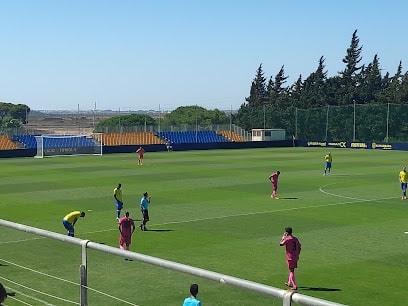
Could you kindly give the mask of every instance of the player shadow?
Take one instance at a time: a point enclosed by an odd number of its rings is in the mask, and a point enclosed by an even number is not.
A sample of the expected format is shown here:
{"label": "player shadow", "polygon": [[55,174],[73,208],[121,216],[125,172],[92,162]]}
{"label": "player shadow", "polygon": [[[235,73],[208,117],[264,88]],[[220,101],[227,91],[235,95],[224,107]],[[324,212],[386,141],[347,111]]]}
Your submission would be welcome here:
{"label": "player shadow", "polygon": [[316,287],[299,286],[297,288],[302,290],[309,291],[323,291],[328,292],[337,291],[341,291],[341,289],[335,288]]}
{"label": "player shadow", "polygon": [[296,200],[299,198],[295,197],[281,197],[278,199],[289,200]]}
{"label": "player shadow", "polygon": [[3,264],[0,263],[0,267],[4,266],[5,267],[9,265]]}

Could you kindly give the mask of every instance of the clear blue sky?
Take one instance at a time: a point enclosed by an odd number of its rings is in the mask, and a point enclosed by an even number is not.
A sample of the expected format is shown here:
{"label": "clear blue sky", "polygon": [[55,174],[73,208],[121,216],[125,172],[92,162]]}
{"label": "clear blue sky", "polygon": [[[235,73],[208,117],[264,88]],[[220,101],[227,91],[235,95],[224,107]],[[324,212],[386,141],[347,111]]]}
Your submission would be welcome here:
{"label": "clear blue sky", "polygon": [[304,78],[317,69],[319,57],[324,56],[329,77],[335,75],[345,67],[342,61],[350,44],[353,31],[357,29],[363,51],[363,63],[367,64],[378,54],[382,70],[394,75],[401,60],[404,72],[408,70],[408,57],[407,20],[408,0],[377,1],[365,0],[314,0],[307,1],[243,0],[143,0],[0,0],[0,101],[27,104],[32,110],[76,110],[78,106],[82,110],[98,109],[127,110],[159,110],[172,110],[180,106],[197,105],[210,109],[238,109],[248,95],[257,68],[261,62],[266,77],[275,76],[283,64],[288,78],[287,85],[292,84],[300,75]]}

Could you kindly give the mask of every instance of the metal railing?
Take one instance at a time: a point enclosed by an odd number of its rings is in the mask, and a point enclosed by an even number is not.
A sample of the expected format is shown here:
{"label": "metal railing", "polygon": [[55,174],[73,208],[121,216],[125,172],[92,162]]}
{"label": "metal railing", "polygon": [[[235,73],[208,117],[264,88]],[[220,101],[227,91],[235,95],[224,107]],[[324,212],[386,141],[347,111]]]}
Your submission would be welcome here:
{"label": "metal railing", "polygon": [[82,261],[80,267],[80,305],[85,306],[89,305],[87,295],[88,285],[87,266],[87,248],[118,256],[176,271],[204,278],[235,287],[252,291],[276,298],[281,299],[283,306],[290,306],[293,302],[300,305],[313,306],[340,306],[345,305],[301,294],[293,291],[281,289],[250,281],[183,264],[151,256],[124,250],[90,241],[68,236],[29,226],[0,219],[0,226],[2,226],[56,240],[75,245],[81,246],[82,252]]}

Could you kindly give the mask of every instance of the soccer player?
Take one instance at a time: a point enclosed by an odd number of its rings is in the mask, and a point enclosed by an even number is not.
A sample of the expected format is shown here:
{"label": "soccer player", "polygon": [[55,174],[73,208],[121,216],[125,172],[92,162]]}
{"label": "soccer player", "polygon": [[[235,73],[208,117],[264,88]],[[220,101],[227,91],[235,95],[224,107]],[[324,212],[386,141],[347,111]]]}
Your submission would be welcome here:
{"label": "soccer player", "polygon": [[147,231],[146,223],[149,221],[149,212],[148,212],[150,201],[151,203],[151,198],[148,193],[149,192],[145,192],[143,195],[143,196],[140,201],[140,206],[143,219],[142,225],[141,223],[140,226],[139,226],[142,231]]}
{"label": "soccer player", "polygon": [[297,264],[299,259],[299,257],[301,250],[301,245],[299,241],[296,237],[292,236],[292,227],[286,227],[282,238],[280,242],[280,246],[286,246],[286,258],[287,264],[289,271],[289,275],[288,282],[285,282],[285,286],[292,287],[293,290],[297,290],[297,286],[295,278],[295,268],[297,268]]}
{"label": "soccer player", "polygon": [[116,208],[117,210],[117,218],[115,218],[119,221],[121,213],[121,211],[123,208],[123,200],[122,196],[121,183],[119,183],[116,188],[114,188],[113,194]]}
{"label": "soccer player", "polygon": [[129,213],[130,212],[126,211],[125,216],[120,219],[118,223],[118,227],[120,234],[119,242],[119,246],[121,250],[125,250],[123,249],[129,250],[131,242],[131,238],[134,231],[135,231],[135,227],[134,220],[129,217]]}
{"label": "soccer player", "polygon": [[408,199],[407,198],[406,195],[407,183],[407,179],[406,166],[403,166],[402,169],[399,174],[399,180],[401,187],[402,191],[402,195],[401,199],[404,200]]}
{"label": "soccer player", "polygon": [[4,302],[7,297],[7,292],[3,285],[0,282],[0,305],[4,305],[2,303]]}
{"label": "soccer player", "polygon": [[166,148],[168,152],[171,152],[173,149],[170,141],[167,141],[166,144]]}
{"label": "soccer player", "polygon": [[198,289],[198,285],[196,284],[192,284],[190,287],[190,297],[184,299],[183,306],[200,306],[202,305],[200,300],[197,299]]}
{"label": "soccer player", "polygon": [[272,185],[272,189],[271,198],[278,199],[279,199],[277,192],[278,188],[278,180],[280,173],[280,171],[276,171],[269,176],[269,180],[270,180]]}
{"label": "soccer player", "polygon": [[327,152],[329,153],[325,155],[325,167],[323,176],[327,175],[331,175],[330,174],[332,163],[332,159],[331,152]]}
{"label": "soccer player", "polygon": [[139,147],[136,151],[137,154],[138,152],[138,165],[143,165],[143,161],[145,149],[144,151],[143,147]]}
{"label": "soccer player", "polygon": [[77,221],[80,217],[85,217],[85,212],[75,211],[73,211],[65,216],[62,221],[62,222],[64,226],[68,231],[68,236],[74,237],[74,226]]}

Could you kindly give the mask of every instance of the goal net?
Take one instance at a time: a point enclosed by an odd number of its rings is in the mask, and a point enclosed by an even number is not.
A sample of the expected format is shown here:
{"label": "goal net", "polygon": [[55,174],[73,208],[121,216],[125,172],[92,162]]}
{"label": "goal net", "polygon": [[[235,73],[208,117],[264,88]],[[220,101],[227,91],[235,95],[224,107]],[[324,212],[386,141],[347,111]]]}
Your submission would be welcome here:
{"label": "goal net", "polygon": [[36,141],[37,145],[37,153],[36,158],[40,158],[52,156],[80,155],[102,155],[102,134],[92,134],[90,135],[45,135],[35,136]]}

